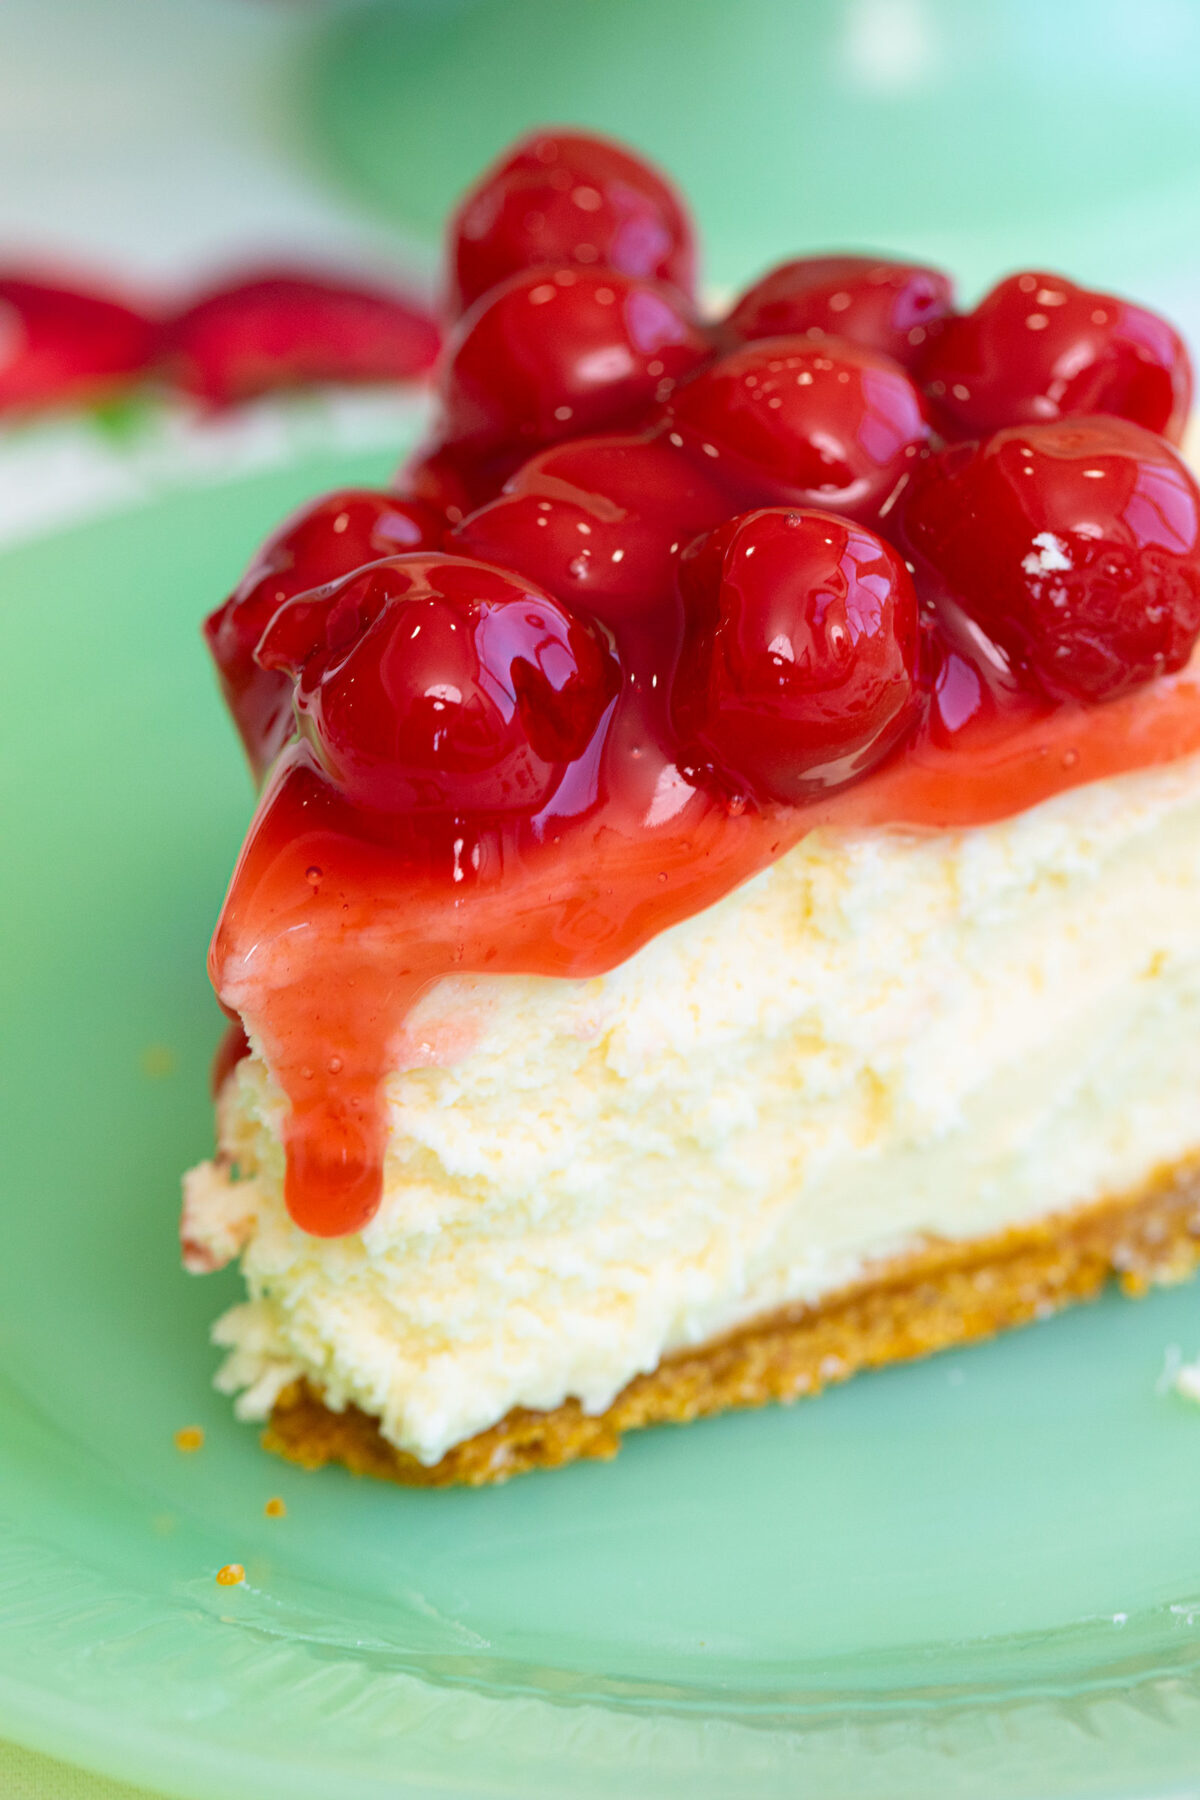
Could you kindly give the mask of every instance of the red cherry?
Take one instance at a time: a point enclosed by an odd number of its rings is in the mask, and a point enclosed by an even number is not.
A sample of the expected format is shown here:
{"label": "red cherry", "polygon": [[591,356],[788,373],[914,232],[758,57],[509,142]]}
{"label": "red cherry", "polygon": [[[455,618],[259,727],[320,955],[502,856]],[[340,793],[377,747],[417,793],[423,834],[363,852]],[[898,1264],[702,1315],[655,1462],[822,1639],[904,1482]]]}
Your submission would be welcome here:
{"label": "red cherry", "polygon": [[742,295],[724,321],[723,330],[734,340],[746,341],[785,335],[801,335],[816,339],[834,336],[874,349],[909,367],[954,307],[950,278],[933,268],[863,256],[847,255],[805,258],[778,265]]}
{"label": "red cherry", "polygon": [[711,344],[673,289],[606,269],[593,271],[563,267],[523,271],[508,279],[468,314],[451,337],[441,375],[444,441],[480,454],[506,448],[530,454],[539,447],[567,438],[638,423],[655,403],[667,399],[678,382],[712,355]]}
{"label": "red cherry", "polygon": [[444,520],[431,509],[384,492],[348,488],[325,495],[298,511],[259,549],[233,595],[204,622],[205,635],[218,669],[222,690],[257,776],[262,773],[290,734],[292,726],[292,684],[284,674],[261,667],[254,654],[264,632],[282,605],[298,594],[339,579],[373,561],[402,552],[438,547],[444,530]]}
{"label": "red cherry", "polygon": [[319,600],[298,599],[278,613],[259,650],[263,661],[298,676],[296,707],[300,725],[328,776],[354,805],[378,811],[459,814],[535,812],[550,798],[567,765],[584,751],[617,687],[617,667],[595,628],[572,615],[532,584],[499,569],[449,555],[416,555],[390,559],[348,577]]}
{"label": "red cherry", "polygon": [[541,264],[606,265],[627,275],[667,281],[691,296],[695,261],[692,227],[682,199],[662,175],[620,145],[588,134],[539,132],[519,141],[468,193],[451,220],[448,233],[448,261],[453,275],[448,309],[454,318],[492,287],[515,272]]}
{"label": "red cherry", "polygon": [[746,783],[758,798],[791,804],[855,778],[882,760],[914,723],[919,655],[918,603],[910,576],[894,549],[862,527],[829,513],[776,508],[758,510],[729,521],[685,554],[683,582],[696,624],[675,690],[675,712],[681,737],[729,778]]}
{"label": "red cherry", "polygon": [[1110,700],[1186,663],[1200,631],[1200,491],[1185,465],[1161,439],[1129,421],[1102,417],[1011,427],[978,444],[960,444],[932,459],[903,499],[899,528],[923,582],[935,596],[944,591],[1054,699]]}
{"label": "red cherry", "polygon": [[1023,668],[1015,668],[1002,650],[954,604],[943,595],[935,606],[926,606],[922,619],[924,637],[922,683],[930,697],[923,735],[937,751],[969,751],[981,739],[1009,738],[1022,727],[1046,718],[1054,709]]}
{"label": "red cherry", "polygon": [[397,491],[414,501],[428,506],[440,513],[451,526],[497,496],[521,459],[520,453],[502,451],[480,457],[466,449],[436,443],[422,449],[402,465],[396,476]]}
{"label": "red cherry", "polygon": [[929,434],[920,396],[899,365],[871,350],[833,338],[819,344],[788,336],[756,342],[725,355],[679,389],[666,408],[672,442],[705,459],[732,490],[741,485],[744,504],[775,502],[827,508],[862,521],[873,521],[921,451]]}
{"label": "red cherry", "polygon": [[674,570],[681,548],[729,514],[731,502],[722,488],[659,435],[582,438],[540,453],[513,475],[501,497],[469,516],[452,532],[451,541],[462,553],[518,570],[568,604],[587,609],[609,623],[653,616],[672,594]]}
{"label": "red cherry", "polygon": [[164,331],[164,356],[178,384],[214,405],[226,405],[284,387],[323,382],[386,382],[411,380],[429,370],[439,351],[439,332],[431,317],[396,293],[370,285],[279,271],[208,292],[169,322]]}
{"label": "red cherry", "polygon": [[156,328],[150,319],[110,297],[13,276],[0,278],[0,411],[88,401],[144,372],[153,354]]}
{"label": "red cherry", "polygon": [[1152,312],[1128,302],[1079,287],[1057,275],[1026,271],[998,283],[973,312],[951,320],[920,362],[919,375],[947,437],[982,437],[1007,426],[1087,414],[1108,413],[1124,417],[1179,443],[1190,406],[1193,379],[1185,345],[1170,325]]}

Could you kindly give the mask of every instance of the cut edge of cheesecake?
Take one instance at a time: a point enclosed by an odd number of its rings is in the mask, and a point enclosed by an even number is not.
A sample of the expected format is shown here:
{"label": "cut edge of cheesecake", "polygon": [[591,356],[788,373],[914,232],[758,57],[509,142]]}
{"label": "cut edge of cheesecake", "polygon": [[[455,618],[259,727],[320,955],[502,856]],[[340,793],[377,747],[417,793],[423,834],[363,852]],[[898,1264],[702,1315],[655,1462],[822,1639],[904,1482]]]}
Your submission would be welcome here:
{"label": "cut edge of cheesecake", "polygon": [[376,1419],[353,1405],[335,1412],[308,1381],[295,1381],[278,1397],[262,1441],[265,1447],[310,1470],[338,1462],[353,1472],[412,1486],[486,1485],[585,1458],[612,1458],[627,1431],[809,1396],[864,1369],[905,1361],[980,1340],[1097,1296],[1113,1276],[1127,1294],[1142,1295],[1152,1285],[1184,1280],[1200,1262],[1200,1159],[1199,1155],[1157,1173],[1132,1195],[1109,1199],[965,1242],[935,1241],[876,1266],[867,1276],[816,1304],[782,1309],[705,1345],[670,1354],[652,1371],[630,1381],[605,1411],[589,1415],[575,1399],[546,1412],[515,1408],[498,1423],[452,1447],[435,1465],[426,1465],[386,1440]]}

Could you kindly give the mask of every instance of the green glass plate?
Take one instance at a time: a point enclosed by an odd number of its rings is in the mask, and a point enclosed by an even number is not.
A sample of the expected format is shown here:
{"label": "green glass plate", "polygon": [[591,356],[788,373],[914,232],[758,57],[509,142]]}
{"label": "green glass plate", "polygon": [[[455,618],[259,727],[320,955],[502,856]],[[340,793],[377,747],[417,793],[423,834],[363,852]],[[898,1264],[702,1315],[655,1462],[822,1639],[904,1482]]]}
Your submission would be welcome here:
{"label": "green glass plate", "polygon": [[485,164],[519,133],[552,120],[612,132],[651,153],[679,182],[697,214],[710,280],[739,288],[774,260],[816,250],[873,248],[945,263],[969,291],[1013,268],[1065,268],[1087,283],[1129,289],[1200,322],[1195,300],[1200,163],[1195,100],[1200,74],[1200,9],[1171,0],[859,0],[410,0],[381,0],[337,14],[312,52],[307,93],[294,95],[297,132],[359,199],[433,244],[449,209]]}
{"label": "green glass plate", "polygon": [[[0,1235],[0,1734],[193,1800],[396,1800],[397,1795],[757,1800],[770,1796],[1156,1796],[1189,1791],[1200,1750],[1200,1416],[1159,1382],[1168,1347],[1200,1348],[1200,1300],[1186,1287],[1135,1304],[1112,1298],[979,1349],[861,1379],[812,1403],[635,1435],[619,1459],[477,1492],[416,1493],[276,1463],[212,1391],[208,1322],[237,1292],[233,1275],[191,1281],[179,1271],[175,1238],[179,1173],[211,1144],[205,1072],[220,1026],[204,975],[204,949],[251,800],[197,637],[197,622],[283,508],[324,484],[383,475],[390,458],[330,457],[172,493],[1,554],[3,827]],[[194,1423],[208,1434],[202,1452],[182,1456],[172,1433]],[[243,1562],[246,1586],[218,1588],[216,1569]],[[286,1518],[263,1515],[270,1495],[286,1500]]]}

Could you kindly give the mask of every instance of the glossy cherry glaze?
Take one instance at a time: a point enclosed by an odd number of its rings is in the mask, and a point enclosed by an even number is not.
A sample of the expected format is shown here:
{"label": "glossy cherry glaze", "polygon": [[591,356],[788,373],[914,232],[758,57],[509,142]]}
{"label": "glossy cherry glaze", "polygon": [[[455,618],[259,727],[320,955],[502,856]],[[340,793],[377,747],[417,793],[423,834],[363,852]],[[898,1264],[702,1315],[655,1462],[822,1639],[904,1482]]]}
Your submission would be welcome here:
{"label": "glossy cherry glaze", "polygon": [[500,497],[472,514],[450,534],[447,548],[519,571],[568,604],[610,623],[650,618],[659,630],[680,552],[695,538],[729,516],[732,502],[726,490],[659,433],[579,438],[538,454],[513,476]]}
{"label": "glossy cherry glaze", "polygon": [[0,278],[0,411],[93,401],[146,371],[155,352],[157,327],[147,316],[114,299],[98,293],[14,277]]}
{"label": "glossy cherry glaze", "polygon": [[747,787],[758,801],[795,804],[855,779],[883,760],[916,721],[919,646],[918,603],[911,577],[896,551],[868,530],[827,512],[781,508],[759,510],[729,520],[687,550],[680,576],[686,610],[684,659],[673,689],[674,717],[686,758],[712,766],[735,791]]}
{"label": "glossy cherry glaze", "polygon": [[461,202],[449,225],[447,247],[450,276],[449,313],[454,318],[508,275],[539,264],[606,265],[625,274],[670,282],[690,297],[695,281],[695,252],[692,227],[681,197],[662,175],[625,148],[606,139],[585,134],[541,131],[524,139],[482,177]]}
{"label": "glossy cherry glaze", "polygon": [[871,525],[926,445],[929,433],[921,396],[901,368],[889,358],[844,340],[783,337],[754,342],[725,355],[682,386],[663,409],[672,439],[733,491],[741,490],[744,508],[779,503],[834,511]]}
{"label": "glossy cherry glaze", "polygon": [[[1100,709],[1052,703],[1024,687],[983,635],[949,613],[927,624],[928,705],[909,738],[868,775],[798,806],[757,803],[744,783],[688,767],[646,663],[647,630],[616,614],[611,636],[621,665],[635,667],[584,747],[533,811],[381,811],[353,805],[305,738],[291,741],[275,765],[238,865],[213,945],[210,970],[221,999],[240,1015],[289,1099],[287,1197],[294,1219],[316,1235],[335,1235],[367,1224],[380,1200],[386,1125],[384,1082],[390,1068],[440,1060],[469,1048],[469,1025],[450,1043],[409,1033],[406,1022],[425,987],[445,975],[511,972],[590,977],[621,962],[662,930],[708,905],[784,853],[814,826],[942,828],[973,825],[1009,815],[1077,783],[1200,751],[1200,676],[1193,670],[1162,678]],[[678,617],[667,609],[660,642],[664,668],[678,661]]]}
{"label": "glossy cherry glaze", "polygon": [[454,330],[440,374],[441,441],[479,456],[502,449],[530,454],[544,445],[595,431],[635,424],[714,353],[709,336],[695,323],[678,294],[662,285],[607,270],[589,271],[560,267],[522,271],[491,292]]}
{"label": "glossy cherry glaze", "polygon": [[973,312],[948,320],[916,368],[944,436],[959,438],[983,437],[1008,425],[1111,412],[1179,443],[1191,403],[1192,375],[1187,349],[1174,329],[1158,315],[1124,300],[1076,286],[1061,276],[1033,271],[1011,276],[994,287]]}
{"label": "glossy cherry glaze", "polygon": [[403,497],[428,507],[443,517],[447,527],[457,524],[468,514],[498,496],[509,477],[524,459],[521,452],[501,451],[491,455],[476,456],[469,450],[451,446],[434,444],[424,446],[402,464],[395,478],[396,491]]}
{"label": "glossy cherry glaze", "polygon": [[449,555],[391,557],[279,608],[258,647],[257,658],[269,671],[284,670],[293,680],[298,729],[335,787],[357,808],[374,813],[490,816],[536,811],[552,796],[567,766],[582,754],[619,684],[619,673],[603,635],[512,572]]}
{"label": "glossy cherry glaze", "polygon": [[437,358],[440,335],[431,316],[402,296],[373,286],[281,271],[238,282],[204,295],[164,325],[162,347],[165,366],[177,383],[213,405],[223,406],[281,388],[323,382],[347,383],[405,381],[425,373]]}
{"label": "glossy cherry glaze", "polygon": [[925,592],[953,599],[1049,697],[1095,703],[1113,699],[1187,663],[1200,628],[1200,491],[1186,466],[1162,439],[1127,421],[1104,416],[1009,428],[980,443],[954,446],[927,463],[898,503],[898,535],[912,556]]}
{"label": "glossy cherry glaze", "polygon": [[292,731],[293,680],[279,670],[265,668],[255,659],[256,648],[281,605],[295,595],[338,579],[376,560],[403,552],[439,546],[445,527],[444,517],[426,505],[376,490],[346,489],[326,495],[298,510],[259,550],[234,592],[204,623],[204,634],[218,670],[222,691],[256,777],[260,777]]}
{"label": "glossy cherry glaze", "polygon": [[[600,275],[568,209],[611,223],[609,188],[578,196],[564,139],[545,139],[490,176],[464,208],[456,241],[481,282],[550,240],[575,263],[510,278],[459,324],[432,444],[401,477],[433,536],[451,521],[450,549],[382,559],[358,573],[324,562],[335,505],[310,509],[317,551],[247,576],[244,625],[231,648],[291,693],[293,726],[277,711],[256,738],[259,761],[282,736],[210,952],[213,981],[286,1094],[287,1206],[304,1230],[331,1236],[367,1225],[382,1196],[389,1072],[452,1060],[472,1046],[472,1006],[436,1029],[421,1027],[420,996],[444,977],[513,973],[598,976],[776,860],[813,828],[929,830],[975,826],[1014,814],[1069,787],[1200,752],[1200,656],[1200,564],[1195,487],[1164,443],[1117,419],[1031,425],[934,456],[922,399],[903,369],[875,346],[795,336],[751,342],[715,361],[677,292],[646,283],[686,241],[667,232],[657,261]],[[1058,341],[1047,324],[1023,323],[994,394],[1040,414],[1103,397],[1175,430],[1183,377],[1170,341],[1108,317]],[[837,287],[821,303],[866,331],[884,329],[870,285]],[[554,199],[541,216],[521,183],[528,156]],[[1039,335],[1054,349],[1044,370],[1026,352]],[[874,526],[913,560],[915,584]],[[367,507],[363,544],[379,543]],[[1074,289],[1058,310],[1076,320]]]}
{"label": "glossy cherry glaze", "polygon": [[885,354],[908,368],[924,352],[954,308],[951,279],[935,268],[863,256],[846,255],[804,258],[780,264],[746,291],[723,320],[721,332],[733,342],[792,335],[819,339],[836,336]]}

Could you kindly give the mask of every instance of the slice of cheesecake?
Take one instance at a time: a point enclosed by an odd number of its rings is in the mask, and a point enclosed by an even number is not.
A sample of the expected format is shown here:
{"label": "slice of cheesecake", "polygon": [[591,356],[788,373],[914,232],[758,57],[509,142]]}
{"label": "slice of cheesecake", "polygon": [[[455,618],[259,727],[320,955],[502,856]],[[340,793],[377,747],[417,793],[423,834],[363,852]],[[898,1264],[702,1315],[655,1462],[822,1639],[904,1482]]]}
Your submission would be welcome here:
{"label": "slice of cheesecake", "polygon": [[[1175,449],[1191,381],[1180,341],[1152,314],[1039,273],[1017,277],[959,318],[937,272],[846,257],[785,265],[717,326],[697,326],[682,295],[628,262],[588,140],[543,138],[492,173],[489,205],[462,211],[512,269],[466,313],[447,349],[438,437],[393,493],[334,494],[287,523],[208,627],[227,696],[264,788],[212,946],[215,989],[245,1033],[220,1062],[217,1157],[186,1178],[184,1261],[198,1273],[240,1257],[250,1296],[217,1324],[222,1385],[282,1453],[426,1484],[481,1482],[616,1449],[625,1429],[810,1393],[859,1369],[973,1339],[1095,1293],[1114,1271],[1131,1288],[1188,1273],[1200,1249],[1200,494]],[[522,272],[518,240],[540,182],[563,261]],[[603,267],[553,200],[586,167]],[[660,179],[647,173],[645,206],[662,222]]]}
{"label": "slice of cheesecake", "polygon": [[451,975],[425,993],[388,1079],[383,1203],[365,1230],[334,1241],[309,1235],[289,1219],[283,1195],[285,1099],[258,1055],[240,1062],[221,1090],[219,1158],[189,1176],[183,1227],[189,1267],[211,1267],[239,1252],[252,1298],[222,1319],[216,1338],[230,1350],[220,1379],[247,1418],[276,1412],[271,1442],[306,1461],[332,1455],[412,1480],[492,1479],[538,1462],[612,1452],[624,1427],[810,1392],[856,1368],[975,1337],[1094,1292],[1112,1268],[1131,1281],[1188,1271],[1200,1243],[1200,975],[1200,758],[1067,792],[1010,821],[945,834],[820,830],[719,903],[660,934],[629,960],[599,978]]}

